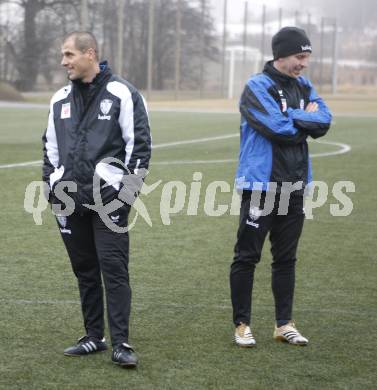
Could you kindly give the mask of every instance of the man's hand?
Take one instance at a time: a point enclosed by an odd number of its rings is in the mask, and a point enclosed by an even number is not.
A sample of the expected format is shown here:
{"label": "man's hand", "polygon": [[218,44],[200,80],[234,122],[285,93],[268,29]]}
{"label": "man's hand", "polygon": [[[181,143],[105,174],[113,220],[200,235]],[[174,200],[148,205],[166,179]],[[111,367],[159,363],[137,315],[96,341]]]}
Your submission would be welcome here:
{"label": "man's hand", "polygon": [[317,112],[318,110],[318,104],[315,102],[310,102],[307,106],[305,110],[307,112]]}

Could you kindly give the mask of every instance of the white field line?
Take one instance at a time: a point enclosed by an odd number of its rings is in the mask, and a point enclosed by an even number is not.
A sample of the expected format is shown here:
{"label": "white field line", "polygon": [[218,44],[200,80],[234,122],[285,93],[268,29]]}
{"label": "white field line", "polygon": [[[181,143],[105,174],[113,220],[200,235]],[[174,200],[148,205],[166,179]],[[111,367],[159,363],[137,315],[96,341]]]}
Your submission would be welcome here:
{"label": "white field line", "polygon": [[[230,134],[221,136],[203,138],[197,139],[180,141],[174,142],[164,143],[153,145],[153,149],[173,147],[183,145],[191,144],[208,142],[227,139],[239,137],[239,133]],[[0,165],[0,169],[20,167],[39,165],[43,162],[38,160],[36,161],[25,162],[19,163]],[[166,163],[169,164],[169,162]]]}
{"label": "white field line", "polygon": [[[240,115],[237,107],[233,109],[225,108],[203,108],[173,107],[159,107],[154,108],[149,108],[149,112],[177,113],[183,113],[206,114],[229,114]],[[29,109],[49,109],[49,104],[39,103],[32,103],[4,101],[0,101],[0,108],[6,108]],[[377,118],[377,114],[371,113],[345,112],[337,112],[333,113],[333,117],[340,117],[369,118]]]}
{"label": "white field line", "polygon": [[168,148],[170,147],[183,145],[190,144],[201,143],[220,140],[228,139],[232,138],[239,137],[239,133],[231,133],[233,134],[229,134],[220,136],[203,138],[173,142],[165,143],[154,145],[153,145],[152,149],[164,148]]}
{"label": "white field line", "polygon": [[216,160],[182,160],[162,161],[158,161],[153,163],[152,165],[183,165],[202,164],[214,164],[231,163],[239,161],[236,159],[218,159]]}
{"label": "white field line", "polygon": [[49,105],[48,104],[38,103],[32,103],[18,102],[4,101],[0,101],[0,108],[7,108],[26,109],[49,109]]}
{"label": "white field line", "polygon": [[[209,142],[228,139],[239,137],[239,132],[226,135],[180,141],[158,144],[153,146],[153,149],[167,148],[184,145]],[[182,160],[170,161],[154,162],[153,165],[174,165],[197,164],[209,164],[230,163],[238,161],[237,159],[219,159],[217,160]],[[311,154],[311,158],[339,155],[351,151],[351,146],[341,143],[330,141],[313,141],[309,141],[321,144],[333,145],[339,147],[339,150],[321,153]],[[1,169],[41,165],[42,161],[38,160],[28,162],[0,165],[0,169]]]}
{"label": "white field line", "polygon": [[43,162],[39,160],[35,160],[37,161],[32,161],[28,162],[18,163],[10,164],[0,165],[0,169],[11,168],[19,167],[30,166],[40,165]]}
{"label": "white field line", "polygon": [[310,140],[310,142],[322,144],[333,145],[339,147],[340,149],[335,151],[319,153],[309,155],[313,158],[318,157],[324,157],[338,155],[347,153],[351,151],[352,149],[350,145],[331,141],[317,140]]}

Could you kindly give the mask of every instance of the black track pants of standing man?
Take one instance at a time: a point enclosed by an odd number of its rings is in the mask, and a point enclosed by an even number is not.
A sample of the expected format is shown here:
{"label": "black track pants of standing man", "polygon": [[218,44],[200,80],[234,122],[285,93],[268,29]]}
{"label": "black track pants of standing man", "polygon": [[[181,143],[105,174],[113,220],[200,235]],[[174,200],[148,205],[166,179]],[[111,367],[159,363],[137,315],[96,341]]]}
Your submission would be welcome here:
{"label": "black track pants of standing man", "polygon": [[264,207],[264,201],[266,197],[266,192],[262,192],[261,201],[250,205],[251,191],[244,191],[241,204],[240,221],[235,248],[233,262],[231,266],[230,277],[231,297],[233,309],[233,320],[235,325],[242,323],[250,324],[251,318],[252,294],[255,267],[260,260],[263,246],[266,236],[270,231],[271,251],[273,257],[272,268],[272,289],[275,301],[275,314],[276,320],[292,320],[292,310],[295,280],[295,274],[296,252],[304,221],[303,202],[303,196],[291,196],[289,202],[288,213],[284,215],[278,215],[279,199],[279,193],[273,203],[273,211],[268,215],[258,216],[258,211]]}
{"label": "black track pants of standing man", "polygon": [[[109,326],[112,344],[116,345],[128,341],[128,334],[131,299],[131,290],[129,284],[128,264],[129,250],[129,240],[128,233],[118,233],[113,231],[106,226],[97,213],[89,211],[83,215],[74,213],[62,220],[58,218],[61,234],[70,259],[73,271],[78,281],[84,324],[87,334],[99,338],[104,337],[104,314],[103,291],[101,276],[102,273],[106,294]],[[112,219],[118,226],[123,227],[127,226],[129,206],[126,205],[111,214]]]}

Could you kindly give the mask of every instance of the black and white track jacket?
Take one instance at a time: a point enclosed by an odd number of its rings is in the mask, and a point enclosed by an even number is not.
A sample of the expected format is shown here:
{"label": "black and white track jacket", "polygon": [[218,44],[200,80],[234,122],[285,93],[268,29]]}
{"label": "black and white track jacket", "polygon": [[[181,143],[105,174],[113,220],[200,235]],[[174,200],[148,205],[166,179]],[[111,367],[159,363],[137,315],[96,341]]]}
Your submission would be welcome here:
{"label": "black and white track jacket", "polygon": [[[83,85],[80,81],[75,81],[56,92],[51,101],[47,128],[43,136],[44,153],[43,170],[43,179],[50,187],[50,201],[54,201],[53,191],[58,181],[71,181],[77,185],[77,192],[68,194],[74,199],[76,206],[93,203],[93,177],[96,172],[104,186],[111,190],[113,198],[120,189],[121,181],[125,174],[133,173],[142,168],[147,169],[151,154],[151,140],[148,116],[145,102],[141,94],[131,84],[117,76],[113,75],[106,62],[100,64],[101,71],[90,84]],[[114,158],[121,161],[127,168],[121,164],[100,162],[107,157]]]}

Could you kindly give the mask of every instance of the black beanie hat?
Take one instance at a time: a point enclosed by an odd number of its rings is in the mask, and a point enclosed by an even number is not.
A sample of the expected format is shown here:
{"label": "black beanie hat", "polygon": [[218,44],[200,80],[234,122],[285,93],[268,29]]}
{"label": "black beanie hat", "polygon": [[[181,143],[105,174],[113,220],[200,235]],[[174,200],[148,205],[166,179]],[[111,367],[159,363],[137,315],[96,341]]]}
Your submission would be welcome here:
{"label": "black beanie hat", "polygon": [[273,56],[274,60],[296,54],[304,52],[312,52],[311,43],[304,30],[296,27],[284,27],[273,36],[272,41],[272,48]]}

